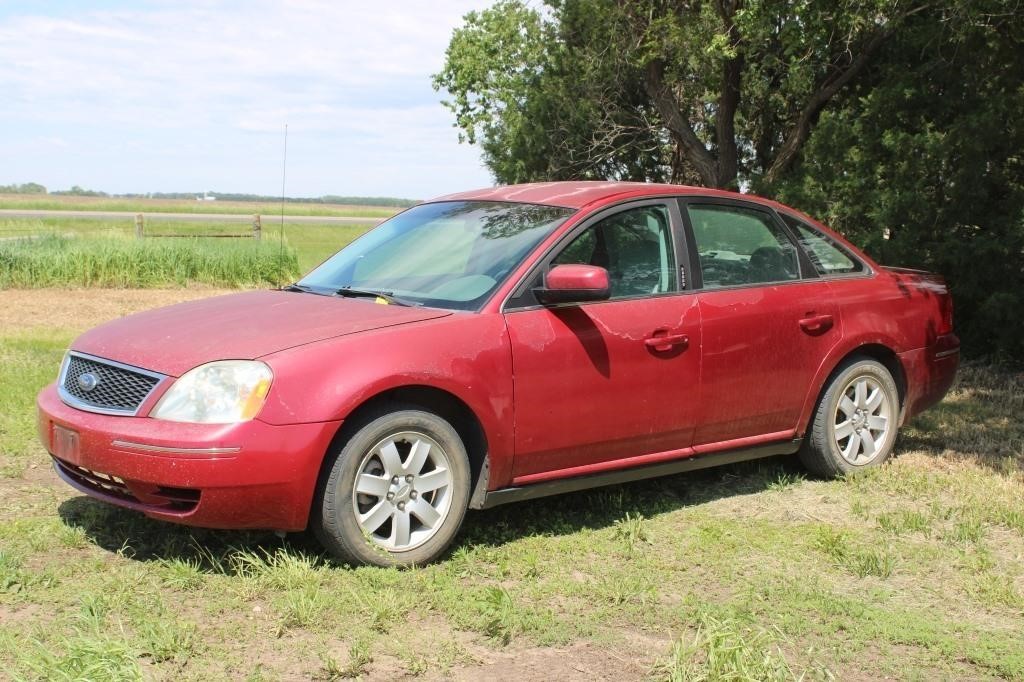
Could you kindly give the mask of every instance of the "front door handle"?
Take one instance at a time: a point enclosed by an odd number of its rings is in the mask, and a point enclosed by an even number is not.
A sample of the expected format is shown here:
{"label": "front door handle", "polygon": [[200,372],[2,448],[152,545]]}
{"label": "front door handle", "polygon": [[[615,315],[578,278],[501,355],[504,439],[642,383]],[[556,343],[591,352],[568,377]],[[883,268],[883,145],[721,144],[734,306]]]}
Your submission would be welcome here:
{"label": "front door handle", "polygon": [[688,335],[683,333],[669,334],[664,330],[658,330],[644,340],[645,345],[652,350],[659,352],[664,352],[669,351],[676,347],[687,348],[689,342]]}
{"label": "front door handle", "polygon": [[810,315],[799,320],[799,324],[803,331],[811,335],[816,335],[821,334],[827,331],[833,326],[834,322],[833,316],[828,314],[822,314],[820,315]]}

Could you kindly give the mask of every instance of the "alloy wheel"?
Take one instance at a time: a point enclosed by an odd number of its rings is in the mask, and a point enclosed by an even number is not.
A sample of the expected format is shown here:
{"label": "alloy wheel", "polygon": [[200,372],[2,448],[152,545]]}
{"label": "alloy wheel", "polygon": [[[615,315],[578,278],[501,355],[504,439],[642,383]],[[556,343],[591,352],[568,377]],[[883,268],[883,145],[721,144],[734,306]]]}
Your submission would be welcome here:
{"label": "alloy wheel", "polygon": [[390,552],[400,552],[413,549],[428,541],[441,527],[451,508],[452,477],[448,455],[436,441],[423,433],[408,431],[386,437],[367,452],[357,470],[352,493],[352,500],[357,522],[365,535],[377,545]]}
{"label": "alloy wheel", "polygon": [[869,463],[882,453],[892,425],[893,418],[889,396],[880,381],[871,376],[860,375],[851,379],[843,390],[835,411],[832,432],[835,443],[844,459],[851,464],[860,466]]}

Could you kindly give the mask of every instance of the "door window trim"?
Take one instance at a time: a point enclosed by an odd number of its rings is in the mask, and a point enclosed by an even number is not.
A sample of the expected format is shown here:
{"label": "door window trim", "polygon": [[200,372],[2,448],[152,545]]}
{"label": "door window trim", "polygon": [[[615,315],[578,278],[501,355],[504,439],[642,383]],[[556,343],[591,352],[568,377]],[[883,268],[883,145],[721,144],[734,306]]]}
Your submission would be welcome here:
{"label": "door window trim", "polygon": [[[500,313],[506,313],[547,308],[597,305],[642,299],[650,299],[694,292],[693,279],[687,241],[683,239],[679,227],[683,224],[680,208],[674,195],[627,200],[604,207],[582,221],[563,235],[543,252],[506,297],[499,309]],[[560,254],[575,238],[600,221],[624,211],[645,206],[665,206],[669,219],[670,244],[673,251],[676,271],[674,279],[675,287],[671,291],[622,297],[600,301],[548,305],[526,302],[516,304],[516,300],[527,295],[531,283],[538,273],[547,271],[552,260]],[[685,287],[681,287],[683,276],[680,265],[687,263],[685,270]]]}

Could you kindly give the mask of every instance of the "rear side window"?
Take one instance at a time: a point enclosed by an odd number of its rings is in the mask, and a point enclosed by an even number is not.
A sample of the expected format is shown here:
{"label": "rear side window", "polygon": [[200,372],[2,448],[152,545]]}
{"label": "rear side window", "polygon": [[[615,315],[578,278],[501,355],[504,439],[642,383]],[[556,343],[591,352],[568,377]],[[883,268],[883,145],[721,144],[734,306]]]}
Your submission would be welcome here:
{"label": "rear side window", "polygon": [[687,209],[694,235],[703,277],[703,286],[707,288],[788,281],[800,278],[798,255],[795,247],[771,215],[759,210],[723,205],[690,204]]}
{"label": "rear side window", "polygon": [[819,275],[823,276],[841,274],[859,273],[865,269],[863,264],[846,253],[841,247],[828,237],[806,224],[789,215],[781,214],[785,222],[794,232]]}

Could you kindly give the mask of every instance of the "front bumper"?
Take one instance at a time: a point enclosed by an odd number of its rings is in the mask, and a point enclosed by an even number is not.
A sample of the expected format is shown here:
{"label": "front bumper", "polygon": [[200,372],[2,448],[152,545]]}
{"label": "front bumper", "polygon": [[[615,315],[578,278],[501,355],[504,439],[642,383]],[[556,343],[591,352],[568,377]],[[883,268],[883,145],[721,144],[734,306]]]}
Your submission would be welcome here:
{"label": "front bumper", "polygon": [[54,383],[39,393],[37,423],[40,439],[52,457],[58,474],[73,487],[97,499],[142,512],[153,518],[208,528],[239,529],[253,528],[295,531],[305,529],[321,464],[340,421],[276,426],[255,420],[238,424],[220,425],[178,423],[139,417],[101,415],[74,409],[61,401]]}

